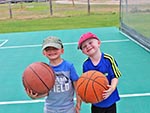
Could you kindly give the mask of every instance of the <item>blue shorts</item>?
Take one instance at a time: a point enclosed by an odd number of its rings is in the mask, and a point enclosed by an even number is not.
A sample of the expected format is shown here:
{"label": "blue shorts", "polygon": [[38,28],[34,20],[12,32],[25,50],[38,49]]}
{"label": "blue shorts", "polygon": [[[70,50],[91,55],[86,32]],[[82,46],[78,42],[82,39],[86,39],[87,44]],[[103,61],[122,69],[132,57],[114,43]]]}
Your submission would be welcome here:
{"label": "blue shorts", "polygon": [[75,107],[74,107],[67,109],[55,110],[51,110],[44,108],[44,113],[76,113]]}

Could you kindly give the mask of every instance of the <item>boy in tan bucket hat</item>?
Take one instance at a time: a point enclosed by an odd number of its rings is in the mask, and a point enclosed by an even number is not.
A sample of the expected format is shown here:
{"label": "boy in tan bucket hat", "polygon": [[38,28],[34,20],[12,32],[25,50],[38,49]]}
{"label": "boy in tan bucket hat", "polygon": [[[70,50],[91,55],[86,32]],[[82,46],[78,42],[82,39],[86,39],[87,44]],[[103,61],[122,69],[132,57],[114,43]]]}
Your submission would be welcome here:
{"label": "boy in tan bucket hat", "polygon": [[[48,58],[49,62],[49,64],[53,69],[55,73],[56,77],[55,84],[53,88],[49,91],[49,93],[42,96],[42,97],[47,96],[46,97],[44,108],[44,113],[80,113],[80,107],[81,103],[80,99],[77,94],[76,97],[76,106],[74,106],[74,93],[76,90],[76,83],[79,77],[75,69],[73,64],[61,58],[61,55],[64,54],[64,50],[62,41],[58,38],[54,36],[51,36],[43,40],[42,49],[43,55]],[[33,94],[32,91],[28,91],[28,95],[32,98],[41,98],[41,96],[38,96],[38,94]]]}

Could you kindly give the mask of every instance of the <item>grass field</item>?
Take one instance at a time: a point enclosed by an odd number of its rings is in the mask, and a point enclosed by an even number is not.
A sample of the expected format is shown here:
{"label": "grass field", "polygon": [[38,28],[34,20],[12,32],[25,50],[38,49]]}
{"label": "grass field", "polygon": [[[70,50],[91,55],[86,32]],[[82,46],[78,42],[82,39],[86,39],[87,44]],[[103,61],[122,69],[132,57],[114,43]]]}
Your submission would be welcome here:
{"label": "grass field", "polygon": [[134,29],[136,29],[136,31],[140,33],[145,36],[145,37],[150,38],[150,31],[149,33],[150,24],[149,23],[150,17],[149,13],[134,13],[136,14],[132,13],[128,13],[130,14],[127,14],[123,16],[124,18],[124,23],[125,23],[130,27]]}
{"label": "grass field", "polygon": [[38,19],[26,20],[14,20],[0,21],[0,29],[1,27],[0,33],[16,32],[33,31],[44,30],[65,29],[82,28],[100,27],[113,26],[119,26],[119,23],[118,14],[104,14],[102,15],[89,15],[69,17],[54,17]]}
{"label": "grass field", "polygon": [[53,4],[53,15],[49,15],[49,8],[47,4],[48,3],[25,3],[21,4],[17,3],[19,4],[13,4],[12,6],[13,18],[9,18],[8,12],[8,8],[7,4],[0,4],[0,11],[4,13],[0,13],[0,33],[17,32],[35,31],[44,30],[48,30],[67,29],[82,28],[103,27],[114,26],[118,27],[119,25],[119,5],[113,4],[115,5],[109,5],[99,4],[91,5],[90,15],[87,11],[87,5],[83,4],[75,4],[75,6],[72,6],[72,4]]}

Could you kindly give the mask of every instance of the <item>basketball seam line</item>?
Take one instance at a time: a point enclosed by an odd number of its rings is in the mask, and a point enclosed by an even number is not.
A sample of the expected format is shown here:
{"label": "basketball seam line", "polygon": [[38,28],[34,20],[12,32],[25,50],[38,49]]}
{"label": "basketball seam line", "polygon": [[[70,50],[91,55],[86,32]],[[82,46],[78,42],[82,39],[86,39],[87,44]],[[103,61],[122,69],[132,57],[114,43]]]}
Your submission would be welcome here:
{"label": "basketball seam line", "polygon": [[[49,69],[50,67],[52,71],[54,75],[55,75],[55,72],[54,71],[49,65],[45,63],[41,63],[47,70],[47,67],[48,65]],[[53,79],[55,79],[55,76],[54,76],[49,76]],[[52,72],[48,69],[48,70],[50,73]],[[46,65],[47,65],[46,67],[45,65]]]}
{"label": "basketball seam line", "polygon": [[[91,74],[90,78],[89,78],[87,83],[86,86],[84,94],[84,99],[86,97],[87,85],[88,87],[89,81],[90,81],[92,76],[93,76],[95,72]],[[88,73],[87,72],[87,74],[88,74]],[[85,77],[85,79],[86,79],[86,78]]]}
{"label": "basketball seam line", "polygon": [[38,75],[36,72],[37,71],[34,71],[32,67],[29,66],[29,67],[37,76],[46,87],[49,91],[50,90],[46,84],[44,82]]}
{"label": "basketball seam line", "polygon": [[[101,86],[105,89],[105,87],[101,84],[98,82],[94,80],[100,77],[98,76],[91,81],[93,81],[95,82],[92,82],[92,86],[94,91],[95,97],[96,95],[97,102],[99,102],[99,99],[94,86],[94,83],[96,83]],[[99,78],[103,78],[105,77],[101,77]],[[102,89],[97,89],[100,90]]]}
{"label": "basketball seam line", "polygon": [[[101,84],[98,83],[100,82],[94,81],[95,79],[94,80],[89,78],[87,79],[93,81],[96,83],[100,85],[105,89],[105,88],[106,87]],[[82,77],[80,78],[84,78],[84,80],[87,78]],[[98,78],[99,78],[99,77],[98,76]],[[100,76],[100,78],[101,78],[101,77]]]}

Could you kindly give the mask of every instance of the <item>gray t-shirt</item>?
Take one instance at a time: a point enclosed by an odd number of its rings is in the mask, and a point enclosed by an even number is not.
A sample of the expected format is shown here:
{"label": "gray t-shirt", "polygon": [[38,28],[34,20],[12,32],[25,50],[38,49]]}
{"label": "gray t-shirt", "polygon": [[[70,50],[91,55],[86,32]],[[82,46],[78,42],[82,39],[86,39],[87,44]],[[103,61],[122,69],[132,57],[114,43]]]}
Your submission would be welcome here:
{"label": "gray t-shirt", "polygon": [[74,67],[73,64],[68,62],[64,60],[60,65],[56,66],[52,66],[53,70],[54,69],[56,76],[55,84],[53,88],[49,91],[49,95],[46,97],[45,106],[46,109],[52,109],[57,110],[66,109],[70,108],[74,106],[74,99],[73,101],[74,96],[74,92],[73,81],[77,81],[78,80],[78,76]]}

